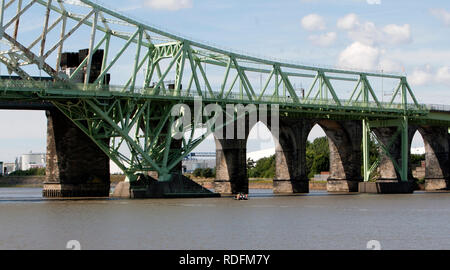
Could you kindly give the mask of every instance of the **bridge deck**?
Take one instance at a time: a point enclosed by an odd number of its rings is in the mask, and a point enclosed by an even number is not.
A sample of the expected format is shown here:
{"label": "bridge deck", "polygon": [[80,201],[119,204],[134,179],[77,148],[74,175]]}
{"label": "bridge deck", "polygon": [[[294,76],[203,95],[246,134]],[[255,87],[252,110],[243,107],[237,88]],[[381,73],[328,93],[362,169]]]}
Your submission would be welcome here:
{"label": "bridge deck", "polygon": [[[390,103],[384,102],[360,102],[352,100],[341,100],[339,105],[334,99],[320,100],[309,98],[303,98],[296,102],[292,97],[260,96],[253,99],[238,93],[232,93],[224,97],[218,92],[206,93],[201,97],[192,93],[189,89],[185,89],[177,91],[173,90],[158,90],[151,88],[135,88],[133,92],[129,91],[125,91],[123,86],[109,86],[87,85],[81,84],[41,81],[28,81],[6,80],[4,79],[0,81],[0,99],[5,100],[20,100],[30,98],[49,101],[55,99],[92,98],[109,98],[113,97],[124,98],[166,100],[177,100],[181,102],[185,102],[192,101],[197,98],[201,98],[204,102],[209,102],[225,104],[229,103],[234,104],[240,103],[245,104],[270,104],[299,109],[333,110],[358,111],[370,113],[403,114],[404,110],[403,104]],[[427,105],[423,105],[407,104],[407,113],[424,115],[430,111]]]}

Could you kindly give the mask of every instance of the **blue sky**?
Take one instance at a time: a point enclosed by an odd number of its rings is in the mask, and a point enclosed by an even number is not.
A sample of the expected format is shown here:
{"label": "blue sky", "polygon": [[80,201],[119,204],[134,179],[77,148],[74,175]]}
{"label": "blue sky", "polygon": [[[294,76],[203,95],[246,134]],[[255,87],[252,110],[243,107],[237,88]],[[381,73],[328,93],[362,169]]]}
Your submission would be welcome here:
{"label": "blue sky", "polygon": [[[200,41],[204,40],[225,48],[230,48],[254,54],[296,61],[301,63],[328,66],[333,66],[401,73],[406,73],[419,101],[423,103],[450,104],[450,2],[446,0],[414,1],[394,0],[280,0],[275,1],[263,0],[229,0],[225,1],[207,0],[108,0],[107,5],[139,20],[154,25],[160,25],[166,30]],[[0,111],[3,127],[0,136],[0,160],[11,161],[19,154],[31,151],[38,152],[45,151],[46,135],[46,121],[44,112],[18,112]],[[416,147],[421,144],[420,140],[415,140]],[[315,135],[320,135],[321,131],[313,131]]]}

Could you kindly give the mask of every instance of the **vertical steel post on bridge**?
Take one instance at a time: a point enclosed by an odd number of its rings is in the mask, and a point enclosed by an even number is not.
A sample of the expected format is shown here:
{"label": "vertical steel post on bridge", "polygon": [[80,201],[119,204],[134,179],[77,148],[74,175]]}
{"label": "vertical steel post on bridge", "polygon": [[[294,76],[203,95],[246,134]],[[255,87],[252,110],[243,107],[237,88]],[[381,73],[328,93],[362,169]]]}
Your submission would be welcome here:
{"label": "vertical steel post on bridge", "polygon": [[[360,192],[375,193],[412,193],[414,188],[412,183],[409,178],[409,156],[410,148],[408,116],[408,87],[406,78],[402,78],[400,84],[403,114],[400,118],[392,120],[376,121],[371,121],[367,118],[363,120],[363,172],[364,182],[360,184]],[[388,168],[387,162],[391,163],[397,175],[397,180],[383,180],[381,176],[371,176],[378,167],[378,173],[385,174],[382,170]],[[370,141],[371,135],[376,141],[380,150],[378,159],[371,166],[370,161]],[[364,97],[367,97],[368,91],[363,89]],[[398,150],[396,145],[399,145],[399,154],[400,160],[397,159],[398,155]],[[368,98],[364,98],[364,102],[368,102]],[[378,129],[377,132],[373,132],[373,129]],[[363,87],[366,88],[363,83]],[[383,133],[381,130],[385,130]]]}

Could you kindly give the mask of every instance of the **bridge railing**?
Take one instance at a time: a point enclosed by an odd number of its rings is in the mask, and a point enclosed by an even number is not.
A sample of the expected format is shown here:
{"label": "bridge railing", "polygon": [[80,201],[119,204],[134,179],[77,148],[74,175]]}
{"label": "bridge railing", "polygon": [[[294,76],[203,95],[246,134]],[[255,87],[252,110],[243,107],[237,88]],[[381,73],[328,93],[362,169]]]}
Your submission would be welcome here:
{"label": "bridge railing", "polygon": [[[276,104],[299,107],[317,107],[327,109],[340,108],[364,110],[389,111],[403,111],[403,104],[382,102],[364,102],[352,100],[339,100],[340,104],[333,99],[321,99],[307,98],[309,99],[300,98],[299,102],[288,96],[262,96],[252,99],[245,95],[240,93],[232,92],[221,97],[221,93],[212,91],[214,92],[202,92],[203,96],[201,98],[207,101],[217,102],[248,103],[263,104],[261,103],[272,104]],[[76,92],[80,94],[86,93],[94,93],[100,96],[106,92],[126,95],[130,95],[130,92],[125,90],[124,86],[112,85],[88,85],[63,82],[44,81],[9,80],[3,78],[0,82],[0,93],[6,93],[9,91],[16,91],[20,92],[31,91],[36,91],[45,93],[51,90],[63,91],[67,91],[67,96]],[[150,88],[135,88],[131,95],[152,98],[150,97],[173,99],[193,99],[200,96],[191,90],[158,89]],[[407,110],[416,111],[427,111],[431,110],[450,111],[450,105],[418,105],[412,103],[407,105]]]}
{"label": "bridge railing", "polygon": [[427,109],[431,111],[440,111],[449,112],[450,110],[450,105],[436,104],[429,104],[428,106],[427,104]]}

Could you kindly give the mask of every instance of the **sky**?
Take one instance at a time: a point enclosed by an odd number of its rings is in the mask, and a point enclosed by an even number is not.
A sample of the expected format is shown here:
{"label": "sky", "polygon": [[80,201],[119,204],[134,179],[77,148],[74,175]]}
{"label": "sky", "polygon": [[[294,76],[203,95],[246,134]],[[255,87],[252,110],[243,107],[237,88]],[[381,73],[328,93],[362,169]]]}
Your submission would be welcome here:
{"label": "sky", "polygon": [[[419,102],[430,104],[450,104],[450,0],[411,1],[401,0],[231,0],[224,1],[202,0],[110,0],[104,1],[107,5],[140,21],[159,26],[169,32],[178,33],[197,41],[205,41],[221,47],[268,57],[327,67],[336,67],[404,74],[408,76],[408,79]],[[2,126],[0,133],[0,161],[11,162],[21,153],[36,152],[45,152],[46,140],[46,120],[44,112],[0,111]],[[267,135],[264,127],[259,127],[258,132],[263,139],[261,143],[257,143],[257,135],[249,148],[256,150],[273,146],[273,140]],[[319,128],[315,128],[311,133],[310,139],[324,134]],[[423,142],[416,136],[412,147],[422,146]],[[211,142],[202,146],[201,151],[211,149]],[[383,93],[393,90],[384,85]]]}

